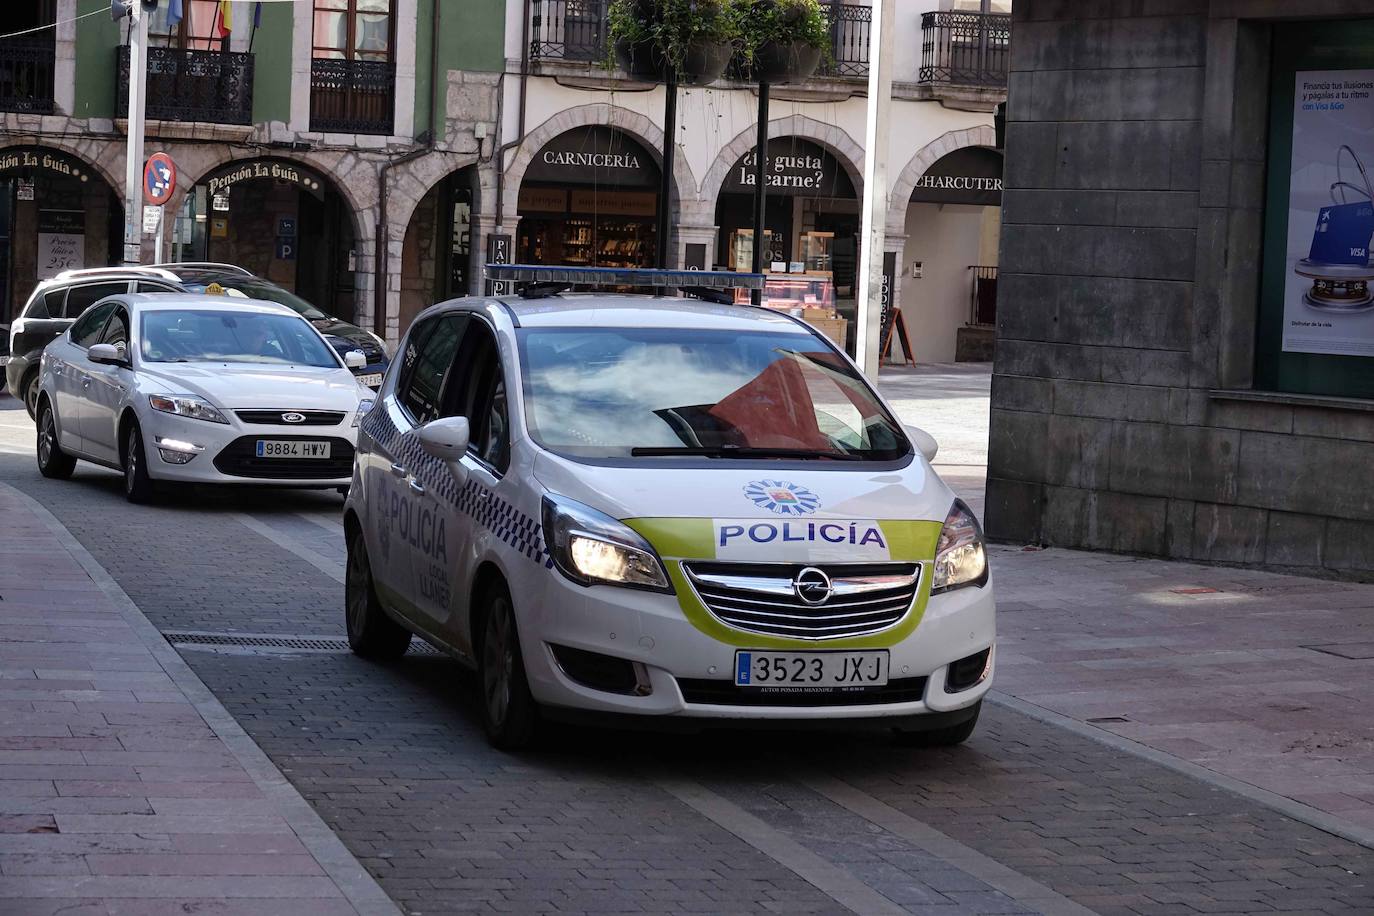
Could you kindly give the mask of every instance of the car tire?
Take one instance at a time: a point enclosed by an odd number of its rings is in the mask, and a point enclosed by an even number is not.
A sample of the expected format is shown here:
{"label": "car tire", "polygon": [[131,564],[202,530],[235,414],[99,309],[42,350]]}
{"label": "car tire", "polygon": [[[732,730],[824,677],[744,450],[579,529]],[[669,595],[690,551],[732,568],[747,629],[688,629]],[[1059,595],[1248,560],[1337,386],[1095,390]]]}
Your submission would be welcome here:
{"label": "car tire", "polygon": [[147,454],[138,424],[134,421],[130,423],[125,436],[124,477],[126,499],[133,504],[147,504],[156,497],[156,484],[149,475]]}
{"label": "car tire", "polygon": [[33,369],[24,378],[19,389],[22,395],[25,407],[31,419],[37,420],[37,411],[38,401],[41,390],[39,373],[37,369]]}
{"label": "car tire", "polygon": [[55,416],[52,406],[46,401],[41,403],[38,409],[37,461],[40,472],[45,478],[66,480],[70,478],[75,468],[76,459],[62,450],[58,441]]}
{"label": "car tire", "polygon": [[477,648],[482,720],[489,741],[494,747],[505,750],[517,750],[530,747],[536,742],[541,726],[540,710],[530,691],[519,640],[515,617],[509,591],[499,584],[488,589],[482,600],[482,636]]}
{"label": "car tire", "polygon": [[898,731],[894,737],[894,742],[900,746],[933,748],[957,746],[967,740],[975,730],[981,711],[982,699],[973,708],[973,713],[968,719],[956,725],[924,731]]}
{"label": "car tire", "polygon": [[345,585],[345,601],[346,629],[350,649],[360,657],[377,660],[395,660],[406,652],[412,637],[410,632],[386,614],[376,594],[364,537],[361,531],[354,531],[348,540]]}

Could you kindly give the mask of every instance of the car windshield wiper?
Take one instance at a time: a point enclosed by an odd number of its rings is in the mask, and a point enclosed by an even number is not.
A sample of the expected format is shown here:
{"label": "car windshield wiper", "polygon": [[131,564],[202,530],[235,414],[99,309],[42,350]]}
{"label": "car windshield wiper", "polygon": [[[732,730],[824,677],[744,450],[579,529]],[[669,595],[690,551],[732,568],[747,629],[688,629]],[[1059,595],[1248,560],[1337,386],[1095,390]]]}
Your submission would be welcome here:
{"label": "car windshield wiper", "polygon": [[864,460],[861,456],[848,453],[806,449],[767,448],[734,446],[692,447],[632,447],[630,454],[634,457],[662,457],[691,456],[746,459],[751,458],[789,458],[806,460],[821,459],[848,461]]}

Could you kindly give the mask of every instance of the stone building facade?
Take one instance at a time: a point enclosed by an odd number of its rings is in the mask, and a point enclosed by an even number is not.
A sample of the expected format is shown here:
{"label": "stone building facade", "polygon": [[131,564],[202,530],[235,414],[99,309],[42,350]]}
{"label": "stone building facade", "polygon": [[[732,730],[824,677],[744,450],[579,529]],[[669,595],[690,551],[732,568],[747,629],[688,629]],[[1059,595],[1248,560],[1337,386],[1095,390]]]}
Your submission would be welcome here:
{"label": "stone building facade", "polygon": [[[511,257],[546,261],[598,257],[648,266],[656,208],[671,209],[670,265],[707,268],[735,263],[749,193],[738,177],[755,144],[756,90],[735,80],[680,91],[672,199],[659,202],[656,177],[663,150],[663,88],[639,83],[606,66],[606,0],[393,0],[368,54],[355,54],[333,37],[334,24],[355,39],[374,18],[352,0],[263,4],[234,0],[231,33],[208,40],[190,13],[178,31],[161,26],[150,68],[146,153],[167,152],[180,170],[177,190],[164,209],[161,238],[165,260],[233,260],[394,341],[422,308],[437,300],[484,290],[481,268],[495,239]],[[999,195],[930,195],[924,185],[943,168],[958,185],[959,153],[983,150],[1000,165],[993,112],[1005,95],[1008,38],[1007,0],[899,0],[897,68],[889,172],[893,182],[887,229],[892,300],[903,309],[918,360],[951,360],[968,319],[973,264],[996,264]],[[831,62],[814,80],[773,91],[769,164],[820,175],[783,174],[770,207],[770,265],[803,263],[802,242],[821,244],[820,267],[835,261],[836,288],[852,303],[861,194],[869,5],[826,2],[835,23]],[[124,29],[103,17],[78,18],[77,0],[56,0],[56,27],[26,40],[24,54],[46,56],[50,87],[47,98],[7,100],[0,85],[0,151],[45,150],[70,158],[99,180],[87,209],[121,208],[126,137],[120,90]],[[20,211],[7,244],[0,207],[0,256],[9,282],[0,292],[0,323],[17,309],[43,272],[24,260],[40,235],[34,218]],[[118,259],[118,215],[85,232],[83,267]],[[638,165],[632,175],[576,166],[597,143],[620,144]],[[35,179],[26,169],[0,170],[0,198]],[[290,171],[296,177],[260,179],[244,169]],[[145,263],[154,259],[155,238],[146,236]]]}
{"label": "stone building facade", "polygon": [[[1374,75],[1369,0],[1165,0],[1148,4],[1119,0],[1088,4],[1026,0],[1015,6],[997,356],[993,386],[986,528],[998,539],[1358,576],[1374,575],[1374,499],[1366,482],[1374,460],[1374,328],[1365,281],[1374,213],[1360,161],[1373,154],[1374,110],[1367,101]],[[1343,219],[1353,242],[1332,256],[1323,224]]]}

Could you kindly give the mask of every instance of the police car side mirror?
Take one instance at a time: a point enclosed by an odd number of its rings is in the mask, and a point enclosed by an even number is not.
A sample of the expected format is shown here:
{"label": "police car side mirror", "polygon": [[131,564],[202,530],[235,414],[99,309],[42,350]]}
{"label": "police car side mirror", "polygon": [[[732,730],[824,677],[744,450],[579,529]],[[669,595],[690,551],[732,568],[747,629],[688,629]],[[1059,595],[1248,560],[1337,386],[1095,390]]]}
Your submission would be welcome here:
{"label": "police car side mirror", "polygon": [[905,430],[912,443],[928,462],[932,462],[938,451],[938,444],[934,437],[920,428],[908,425]]}
{"label": "police car side mirror", "polygon": [[349,350],[344,355],[344,361],[347,368],[351,370],[365,368],[367,364],[366,355],[360,350]]}
{"label": "police car side mirror", "polygon": [[416,434],[422,447],[427,454],[445,461],[457,475],[461,467],[459,462],[466,453],[470,442],[470,428],[468,420],[464,417],[444,417],[429,422],[418,428]]}

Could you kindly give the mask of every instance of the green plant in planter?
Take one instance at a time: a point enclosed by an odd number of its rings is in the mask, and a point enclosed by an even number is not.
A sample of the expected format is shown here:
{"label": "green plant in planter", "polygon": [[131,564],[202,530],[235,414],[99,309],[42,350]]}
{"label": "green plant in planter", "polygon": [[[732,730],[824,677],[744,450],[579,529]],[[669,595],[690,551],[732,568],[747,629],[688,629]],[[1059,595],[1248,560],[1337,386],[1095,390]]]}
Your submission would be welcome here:
{"label": "green plant in planter", "polygon": [[670,77],[685,83],[708,83],[718,78],[728,64],[739,35],[735,6],[728,0],[613,0],[609,10],[609,32],[614,58],[628,73],[643,78],[665,81]]}
{"label": "green plant in planter", "polygon": [[828,58],[832,41],[829,18],[818,0],[733,0],[739,36],[739,54],[755,80],[770,82],[788,82],[810,78],[824,56]]}

